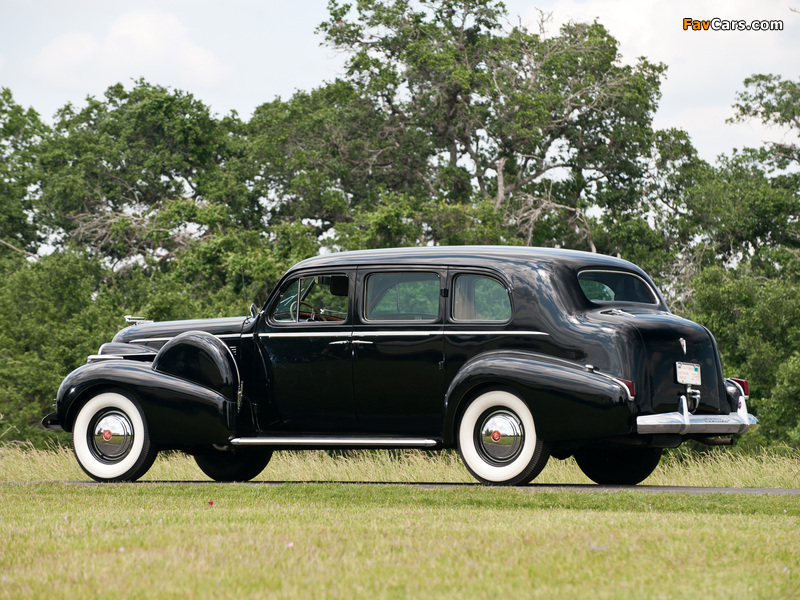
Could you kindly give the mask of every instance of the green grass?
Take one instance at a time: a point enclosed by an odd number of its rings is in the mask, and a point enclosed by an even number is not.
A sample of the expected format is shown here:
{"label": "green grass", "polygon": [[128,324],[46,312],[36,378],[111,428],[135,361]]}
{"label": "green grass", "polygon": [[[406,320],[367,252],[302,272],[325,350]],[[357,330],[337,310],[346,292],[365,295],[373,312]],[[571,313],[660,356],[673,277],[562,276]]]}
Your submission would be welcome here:
{"label": "green grass", "polygon": [[341,484],[209,485],[151,483],[92,486],[51,482],[0,484],[0,598],[89,598],[106,596],[148,598],[415,598],[492,597],[515,598],[692,598],[716,596],[754,598],[796,598],[800,588],[800,501],[797,497],[734,495],[693,496],[677,494],[558,492],[475,487],[425,490],[400,486],[357,486]]}
{"label": "green grass", "polygon": [[[176,482],[99,485],[66,482],[86,479],[68,450],[44,451],[0,445],[0,520],[0,598],[424,598],[699,598],[703,597],[792,598],[800,597],[800,497],[745,494],[699,495],[626,491],[603,493],[542,488],[512,489],[475,486],[431,489],[393,485],[354,485],[321,481],[471,481],[454,454],[365,452],[334,458],[323,452],[278,453],[262,475],[269,479],[319,481],[323,483],[249,484],[181,483],[177,481],[205,479],[189,459],[175,453],[160,458],[149,475],[154,479]],[[730,452],[714,452],[704,457],[673,453],[647,483],[798,487],[798,454],[765,452],[751,457]],[[585,483],[571,462],[552,461],[540,478],[547,483]]]}

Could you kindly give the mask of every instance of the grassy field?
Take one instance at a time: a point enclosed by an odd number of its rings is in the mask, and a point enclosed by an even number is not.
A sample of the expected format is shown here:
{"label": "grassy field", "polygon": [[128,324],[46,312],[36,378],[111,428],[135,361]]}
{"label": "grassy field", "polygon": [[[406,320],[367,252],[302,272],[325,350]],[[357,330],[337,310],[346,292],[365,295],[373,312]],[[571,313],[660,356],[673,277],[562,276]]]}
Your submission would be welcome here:
{"label": "grassy field", "polygon": [[[688,495],[622,491],[610,493],[471,487],[428,489],[391,485],[352,485],[339,483],[227,484],[177,482],[205,479],[189,459],[177,454],[161,457],[149,475],[153,482],[98,486],[66,481],[86,479],[67,450],[43,452],[7,446],[0,449],[0,517],[0,598],[96,598],[108,596],[138,598],[485,598],[692,598],[721,595],[743,598],[800,598],[800,497],[741,494]],[[470,481],[454,454],[400,453],[360,453],[347,457],[332,457],[325,453],[278,453],[262,477],[284,481]],[[700,459],[681,454],[667,458],[646,484],[800,487],[800,457],[795,453],[765,453],[752,457],[716,451]],[[586,483],[572,463],[552,461],[540,478],[545,483]]]}

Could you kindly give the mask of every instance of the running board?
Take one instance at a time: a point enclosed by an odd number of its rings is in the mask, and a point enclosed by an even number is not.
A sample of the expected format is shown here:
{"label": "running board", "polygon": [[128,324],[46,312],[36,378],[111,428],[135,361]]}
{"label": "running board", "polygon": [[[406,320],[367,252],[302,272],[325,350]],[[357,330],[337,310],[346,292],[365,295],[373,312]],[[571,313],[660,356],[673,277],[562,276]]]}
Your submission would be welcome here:
{"label": "running board", "polygon": [[254,437],[234,438],[230,440],[230,444],[236,446],[261,446],[329,448],[334,447],[357,448],[432,448],[442,445],[439,440],[427,438],[419,438],[383,437],[378,436],[370,437],[315,436],[270,436],[268,437]]}

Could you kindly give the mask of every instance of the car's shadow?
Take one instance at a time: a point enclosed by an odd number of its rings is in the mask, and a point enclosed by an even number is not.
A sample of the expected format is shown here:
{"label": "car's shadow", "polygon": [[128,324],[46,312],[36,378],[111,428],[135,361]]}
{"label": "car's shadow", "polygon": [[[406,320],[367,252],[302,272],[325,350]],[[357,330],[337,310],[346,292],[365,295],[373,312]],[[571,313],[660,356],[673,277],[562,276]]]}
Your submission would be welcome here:
{"label": "car's shadow", "polygon": [[[514,489],[533,492],[556,491],[572,491],[601,493],[631,491],[654,493],[719,494],[743,494],[800,496],[800,489],[782,488],[740,488],[684,486],[629,485],[563,484],[531,484],[520,486],[485,486],[479,483],[400,482],[385,481],[381,482],[338,481],[309,480],[259,481],[220,483],[207,480],[144,480],[124,485],[236,485],[259,486],[304,485],[327,485],[331,484],[353,486],[401,486],[412,487],[426,490],[430,489],[510,487]],[[93,481],[66,481],[70,484],[95,486],[104,485],[123,485],[117,484],[100,483]]]}

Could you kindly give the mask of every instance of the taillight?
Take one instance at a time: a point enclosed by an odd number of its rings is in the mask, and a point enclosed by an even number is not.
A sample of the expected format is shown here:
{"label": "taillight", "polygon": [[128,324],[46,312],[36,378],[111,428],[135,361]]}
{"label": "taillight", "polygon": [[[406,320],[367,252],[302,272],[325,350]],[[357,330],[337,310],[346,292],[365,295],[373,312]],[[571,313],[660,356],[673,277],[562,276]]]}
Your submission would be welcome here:
{"label": "taillight", "polygon": [[742,389],[744,395],[749,397],[749,383],[747,380],[736,378],[729,378],[734,382],[738,384]]}
{"label": "taillight", "polygon": [[617,381],[624,385],[628,390],[631,398],[635,397],[636,393],[635,386],[635,382],[633,381],[620,378],[617,378]]}

